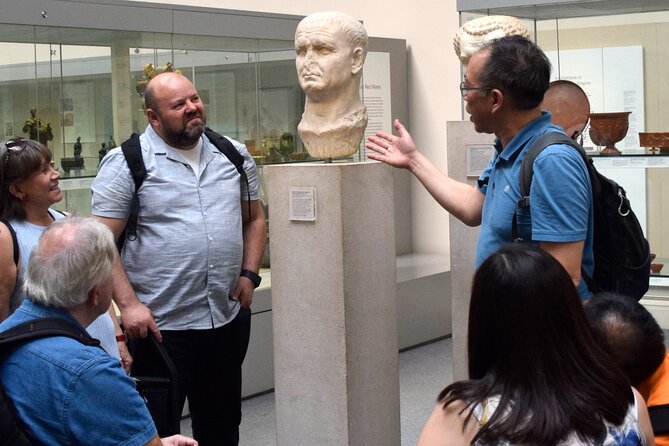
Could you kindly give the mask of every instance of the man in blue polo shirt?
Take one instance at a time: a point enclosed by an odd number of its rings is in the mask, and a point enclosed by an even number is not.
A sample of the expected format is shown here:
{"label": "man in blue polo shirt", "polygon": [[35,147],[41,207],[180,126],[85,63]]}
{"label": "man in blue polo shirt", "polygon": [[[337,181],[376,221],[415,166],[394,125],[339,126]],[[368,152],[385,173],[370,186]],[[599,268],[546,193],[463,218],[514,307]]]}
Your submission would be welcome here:
{"label": "man in blue polo shirt", "polygon": [[[410,170],[445,209],[467,225],[481,226],[476,253],[476,267],[504,244],[512,241],[511,223],[516,203],[520,199],[519,170],[526,152],[537,138],[548,132],[565,132],[551,123],[551,113],[541,110],[540,106],[550,81],[550,64],[544,53],[532,42],[522,36],[507,36],[492,41],[473,55],[465,68],[465,79],[460,88],[476,132],[496,134],[495,152],[475,187],[448,177],[418,151],[410,135],[399,121],[395,121],[396,136],[380,132],[365,145],[371,151],[369,158]],[[521,209],[518,216],[519,234],[526,240],[531,240],[555,257],[572,277],[582,299],[590,299],[591,293],[581,275],[581,267],[587,274],[592,275],[594,264],[592,247],[594,226],[591,184],[587,168],[578,152],[567,145],[557,144],[548,147],[536,158],[530,196],[532,211]]]}
{"label": "man in blue polo shirt", "polygon": [[[27,342],[3,358],[0,364],[0,381],[10,401],[27,430],[27,434],[34,443],[49,445],[148,445],[197,446],[197,441],[178,435],[160,440],[146,405],[136,390],[133,380],[127,376],[117,360],[98,347],[85,345],[69,337],[48,337]],[[27,298],[19,308],[0,325],[1,332],[21,323],[43,317],[61,318],[77,326],[82,330],[110,307],[112,293],[112,266],[117,253],[111,230],[93,219],[67,218],[52,223],[44,232],[31,254],[26,273],[25,286]]]}

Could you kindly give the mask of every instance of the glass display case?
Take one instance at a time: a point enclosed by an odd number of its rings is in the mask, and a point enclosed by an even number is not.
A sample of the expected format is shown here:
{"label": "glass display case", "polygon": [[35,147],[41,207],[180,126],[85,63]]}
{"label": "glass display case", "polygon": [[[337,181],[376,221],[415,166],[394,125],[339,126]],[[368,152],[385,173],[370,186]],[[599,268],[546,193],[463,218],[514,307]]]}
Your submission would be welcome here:
{"label": "glass display case", "polygon": [[[203,99],[208,115],[208,126],[245,143],[258,163],[304,160],[306,153],[295,136],[304,96],[298,85],[295,71],[292,40],[233,39],[216,36],[201,36],[24,25],[0,24],[0,140],[16,135],[39,139],[52,149],[55,165],[61,172],[67,193],[62,208],[90,213],[90,194],[74,192],[76,186],[87,185],[82,179],[96,174],[99,161],[105,154],[133,132],[141,133],[146,125],[143,109],[143,90],[150,75],[167,70],[179,70],[194,83]],[[289,149],[279,144],[283,140],[292,141]]]}
{"label": "glass display case", "polygon": [[615,145],[622,151],[621,155],[603,155],[601,148],[590,139],[588,126],[583,132],[583,145],[593,157],[599,170],[619,183],[626,189],[634,210],[641,222],[656,258],[651,284],[669,285],[669,201],[669,149],[651,146],[639,138],[640,133],[669,131],[669,91],[666,72],[669,67],[669,5],[666,1],[644,0],[632,2],[616,0],[573,1],[475,0],[458,0],[461,23],[485,15],[509,15],[521,19],[526,25],[533,40],[546,52],[553,66],[552,80],[568,80],[580,86],[587,95],[592,113],[617,112],[629,112],[629,128],[623,140]]}
{"label": "glass display case", "polygon": [[[0,141],[16,135],[41,140],[52,149],[54,166],[61,171],[64,199],[53,207],[88,216],[91,210],[90,187],[102,157],[134,132],[142,133],[147,123],[143,108],[143,92],[150,76],[168,70],[178,70],[194,83],[205,105],[208,127],[246,144],[259,167],[262,202],[267,203],[266,177],[263,167],[268,164],[317,161],[308,155],[296,133],[306,99],[298,83],[295,66],[294,33],[301,16],[110,0],[90,0],[73,9],[68,1],[24,0],[3,5],[0,17]],[[390,130],[391,116],[407,117],[406,43],[402,40],[371,38],[360,94],[372,112],[367,131]],[[365,161],[364,149],[346,161]]]}

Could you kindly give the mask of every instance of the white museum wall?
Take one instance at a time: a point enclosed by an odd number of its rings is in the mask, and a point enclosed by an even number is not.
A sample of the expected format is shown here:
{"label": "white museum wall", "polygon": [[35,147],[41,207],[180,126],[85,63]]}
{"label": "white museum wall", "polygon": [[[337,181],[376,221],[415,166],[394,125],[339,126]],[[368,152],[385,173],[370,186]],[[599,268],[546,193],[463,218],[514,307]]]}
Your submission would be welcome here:
{"label": "white museum wall", "polygon": [[[363,2],[356,0],[339,0],[334,3],[323,0],[295,0],[291,2],[277,2],[265,0],[228,0],[224,2],[216,0],[148,0],[148,2],[302,15],[325,10],[337,10],[363,21],[368,34],[375,37],[406,39],[408,49],[409,106],[410,130],[418,147],[443,171],[447,172],[446,141],[446,122],[461,119],[461,104],[458,88],[460,80],[460,66],[452,48],[452,39],[459,25],[459,20],[455,0],[420,0],[412,2],[386,2],[378,0]],[[436,203],[416,180],[412,179],[411,201],[413,218],[412,225],[412,241],[414,253],[449,255],[448,214]]]}

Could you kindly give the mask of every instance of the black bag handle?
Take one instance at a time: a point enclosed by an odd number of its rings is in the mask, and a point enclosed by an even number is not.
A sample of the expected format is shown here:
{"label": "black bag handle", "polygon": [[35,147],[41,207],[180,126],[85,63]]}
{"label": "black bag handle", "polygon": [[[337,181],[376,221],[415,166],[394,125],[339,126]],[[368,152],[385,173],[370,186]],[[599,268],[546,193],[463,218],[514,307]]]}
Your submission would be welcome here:
{"label": "black bag handle", "polygon": [[[143,380],[150,379],[163,379],[169,387],[167,407],[162,407],[157,415],[151,411],[152,404],[146,404],[161,436],[167,436],[179,433],[180,427],[180,414],[177,370],[172,360],[164,347],[153,334],[150,330],[146,338],[135,338],[128,341],[129,350],[133,356],[139,353],[144,357],[144,361],[134,361],[130,375],[137,380],[138,390],[142,390]],[[168,419],[163,417],[166,412]]]}

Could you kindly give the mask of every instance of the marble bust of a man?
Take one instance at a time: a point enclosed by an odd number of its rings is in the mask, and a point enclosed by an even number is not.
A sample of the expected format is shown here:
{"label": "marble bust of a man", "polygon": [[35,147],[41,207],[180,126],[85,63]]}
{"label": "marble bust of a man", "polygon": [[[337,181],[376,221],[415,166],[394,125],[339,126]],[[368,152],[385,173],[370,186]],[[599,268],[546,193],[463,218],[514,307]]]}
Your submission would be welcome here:
{"label": "marble bust of a man", "polygon": [[337,12],[317,12],[306,17],[298,24],[295,36],[296,66],[299,83],[306,95],[304,111],[298,129],[298,133],[310,155],[317,158],[333,158],[349,156],[357,152],[367,124],[366,106],[360,100],[360,83],[363,66],[367,52],[367,33],[360,22],[347,15]]}

